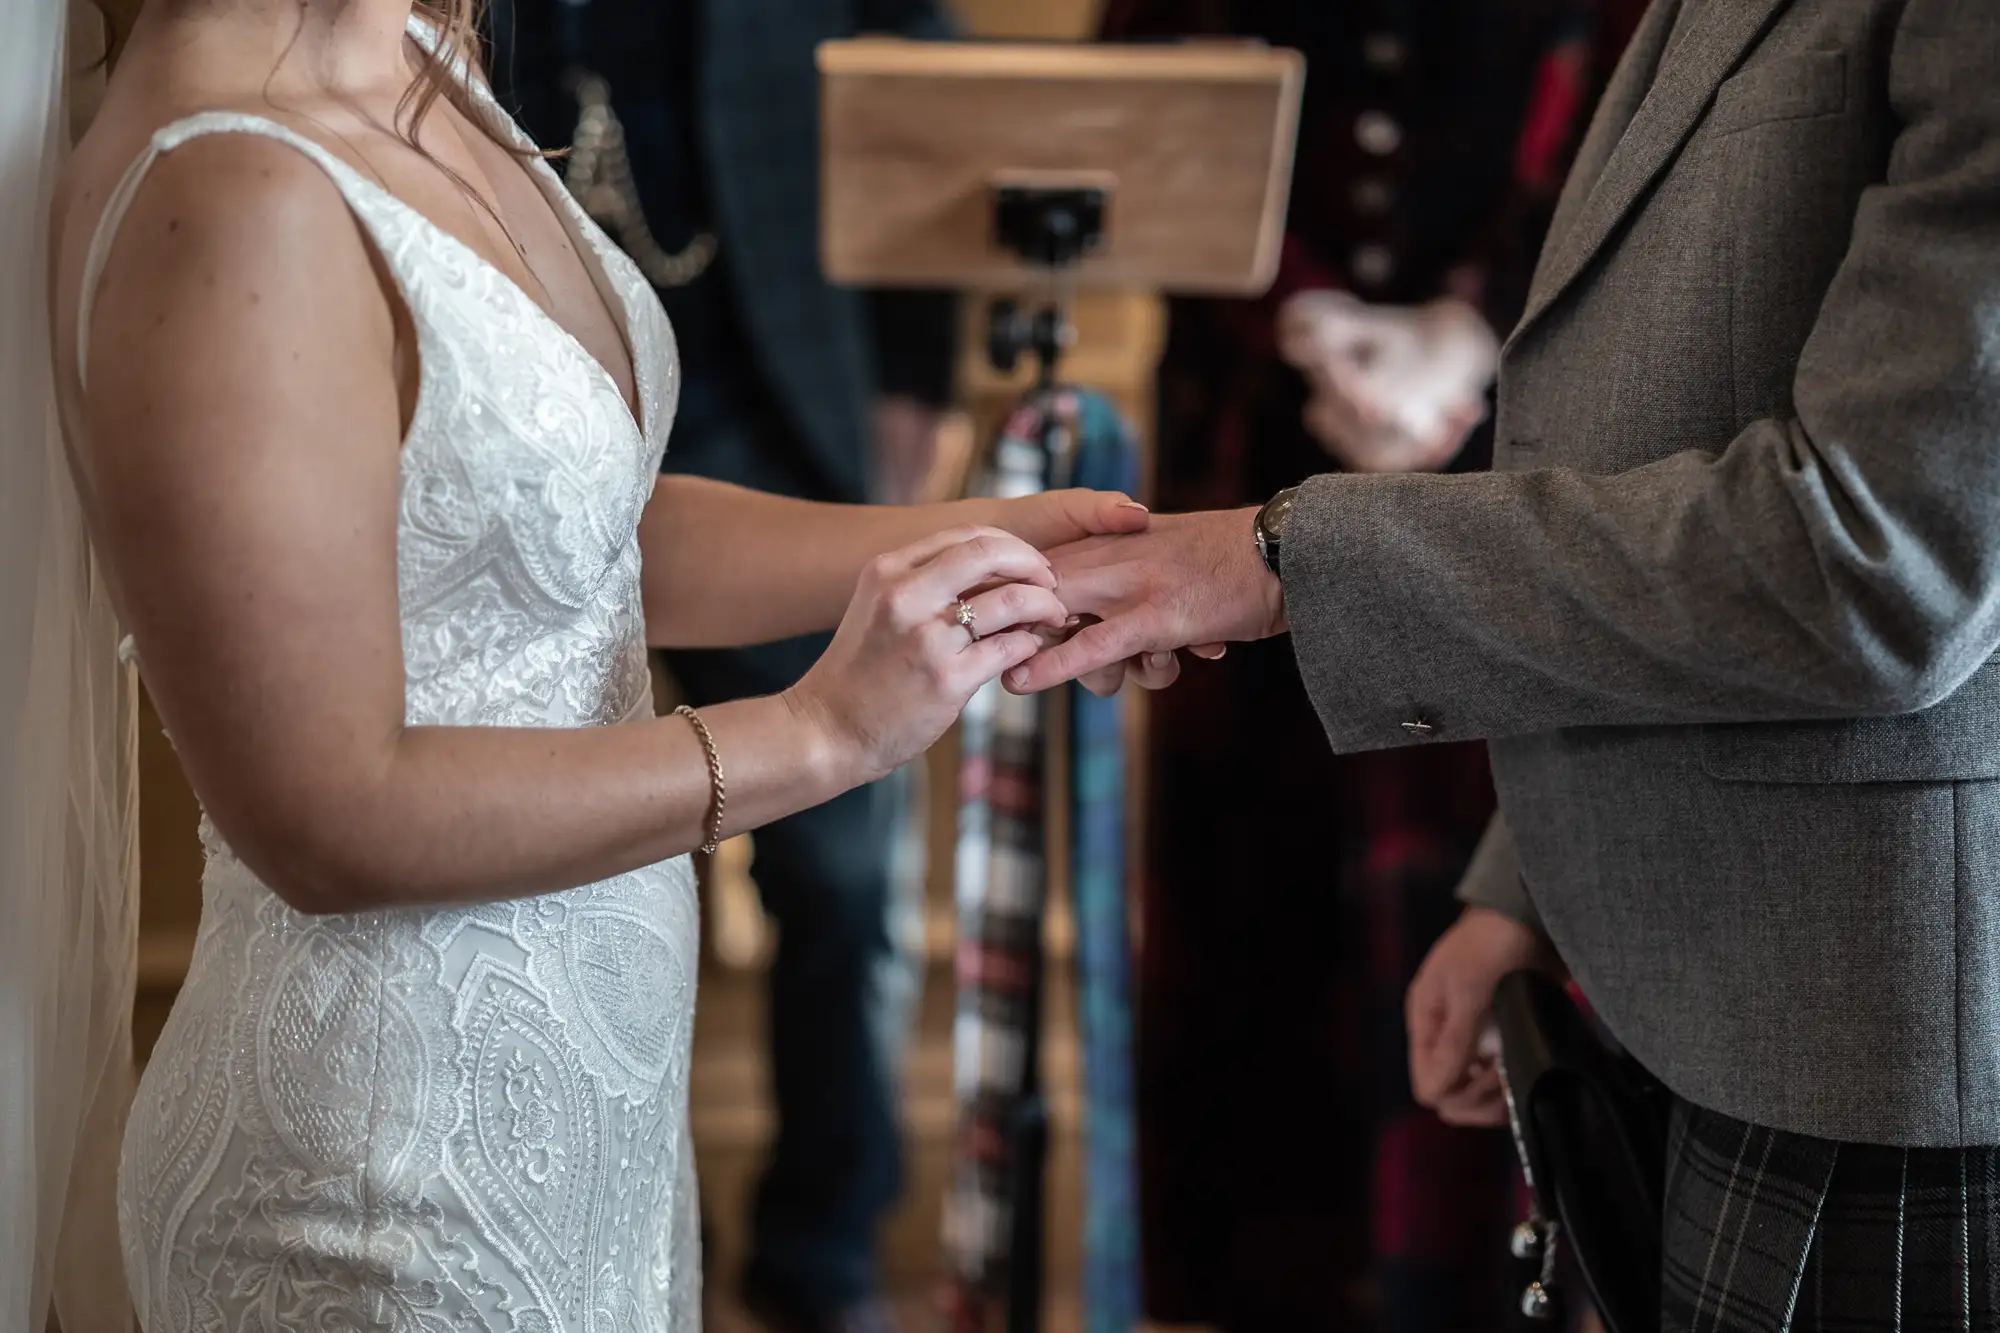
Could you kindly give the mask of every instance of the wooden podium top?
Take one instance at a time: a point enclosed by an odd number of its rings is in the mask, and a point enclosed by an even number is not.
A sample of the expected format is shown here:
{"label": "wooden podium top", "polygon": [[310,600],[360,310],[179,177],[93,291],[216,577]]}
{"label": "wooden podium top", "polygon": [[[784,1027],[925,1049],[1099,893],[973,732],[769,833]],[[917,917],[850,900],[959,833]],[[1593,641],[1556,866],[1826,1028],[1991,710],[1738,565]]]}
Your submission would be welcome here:
{"label": "wooden podium top", "polygon": [[1072,278],[1081,285],[1158,288],[1189,293],[1250,294],[1266,289],[1277,269],[1304,65],[1299,54],[1240,42],[1152,46],[1049,44],[926,43],[874,38],[824,44],[819,50],[823,105],[822,248],[827,276],[842,283],[1019,289],[1044,275],[994,237],[994,189],[1012,183],[1096,185],[1108,191],[1104,244],[1075,265]]}

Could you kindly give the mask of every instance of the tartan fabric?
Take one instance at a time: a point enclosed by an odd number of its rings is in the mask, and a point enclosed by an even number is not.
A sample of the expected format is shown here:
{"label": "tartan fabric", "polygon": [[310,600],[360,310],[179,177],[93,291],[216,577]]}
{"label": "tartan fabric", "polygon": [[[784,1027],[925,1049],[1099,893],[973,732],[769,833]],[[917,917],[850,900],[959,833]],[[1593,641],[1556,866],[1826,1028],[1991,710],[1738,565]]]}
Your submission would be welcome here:
{"label": "tartan fabric", "polygon": [[1041,699],[1015,697],[990,686],[973,699],[961,720],[961,801],[957,855],[956,1013],[953,1028],[954,1092],[960,1118],[952,1183],[945,1202],[944,1240],[951,1267],[945,1305],[950,1328],[971,1333],[986,1327],[992,1301],[1002,1287],[1012,1224],[1014,1126],[1021,1105],[1045,894],[1041,781],[1042,758]]}
{"label": "tartan fabric", "polygon": [[1662,1330],[1666,1333],[1962,1333],[2000,1329],[2000,1148],[1907,1148],[1836,1143],[1746,1124],[1684,1103],[1676,1110],[1668,1157]]}
{"label": "tartan fabric", "polygon": [[[1015,1125],[1022,1110],[1046,893],[1043,698],[1016,698],[993,684],[976,695],[961,720],[961,797],[956,868],[958,932],[953,1081],[960,1114],[956,1164],[945,1207],[945,1244],[952,1270],[943,1301],[949,1328],[969,1333],[990,1327],[1000,1311],[1013,1227]],[[1072,827],[1086,1103],[1085,1306],[1089,1333],[1123,1333],[1137,1321],[1137,1242],[1133,1214],[1129,953],[1123,882],[1123,742],[1118,705],[1072,689]],[[1003,496],[1028,494],[1044,485],[1044,459],[1053,459],[1058,478],[1095,487],[1131,489],[1136,469],[1132,435],[1101,396],[1067,389],[1030,399],[1007,420],[984,491]]]}

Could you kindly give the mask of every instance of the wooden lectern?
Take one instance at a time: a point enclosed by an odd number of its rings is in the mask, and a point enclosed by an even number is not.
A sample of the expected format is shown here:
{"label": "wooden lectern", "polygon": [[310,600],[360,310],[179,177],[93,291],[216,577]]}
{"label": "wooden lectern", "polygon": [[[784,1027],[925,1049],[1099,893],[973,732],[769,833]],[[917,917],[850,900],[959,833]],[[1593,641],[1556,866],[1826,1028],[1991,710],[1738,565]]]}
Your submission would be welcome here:
{"label": "wooden lectern", "polygon": [[1087,204],[1090,235],[1057,259],[1075,284],[1253,296],[1276,274],[1304,66],[1297,53],[1235,43],[1135,46],[937,44],[867,39],[822,46],[822,255],[829,279],[855,285],[1017,289],[1047,277],[1051,254],[1033,253],[1035,208],[1065,194]]}

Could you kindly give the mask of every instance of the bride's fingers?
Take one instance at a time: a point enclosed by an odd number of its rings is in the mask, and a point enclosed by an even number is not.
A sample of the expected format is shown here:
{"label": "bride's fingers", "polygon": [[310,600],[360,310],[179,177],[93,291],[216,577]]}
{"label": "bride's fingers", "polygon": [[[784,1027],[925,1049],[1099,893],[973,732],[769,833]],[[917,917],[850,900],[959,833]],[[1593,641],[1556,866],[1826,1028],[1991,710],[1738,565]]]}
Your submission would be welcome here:
{"label": "bride's fingers", "polygon": [[1068,611],[1055,593],[1046,588],[1024,583],[1008,583],[966,598],[964,604],[971,609],[973,617],[966,643],[1015,628],[1044,630],[1059,633],[1070,619]]}
{"label": "bride's fingers", "polygon": [[1047,558],[1021,539],[997,530],[979,529],[976,534],[947,545],[916,565],[905,585],[917,603],[933,606],[956,602],[966,589],[977,588],[999,581],[1037,585],[1046,589],[1054,588],[1058,580]]}
{"label": "bride's fingers", "polygon": [[[1027,543],[998,528],[966,524],[939,530],[896,550],[885,553],[876,558],[876,565],[891,576],[931,566],[943,554],[968,548],[974,552],[989,555],[1005,550],[1016,562],[1025,551],[1046,569],[1047,561]],[[991,579],[1021,577],[1010,570],[997,567],[985,574],[975,575],[956,585],[951,592],[979,585]],[[1036,578],[1031,581],[1047,583],[1048,578]]]}
{"label": "bride's fingers", "polygon": [[1146,507],[1122,492],[1071,489],[1044,493],[1046,500],[1075,532],[1087,534],[1128,534],[1144,531],[1150,523],[1150,514]]}
{"label": "bride's fingers", "polygon": [[1208,661],[1220,661],[1227,653],[1227,643],[1215,643],[1191,646],[1185,651],[1198,658]]}
{"label": "bride's fingers", "polygon": [[999,633],[971,644],[958,658],[970,677],[969,686],[976,689],[1035,656],[1042,648],[1035,634],[1023,628]]}

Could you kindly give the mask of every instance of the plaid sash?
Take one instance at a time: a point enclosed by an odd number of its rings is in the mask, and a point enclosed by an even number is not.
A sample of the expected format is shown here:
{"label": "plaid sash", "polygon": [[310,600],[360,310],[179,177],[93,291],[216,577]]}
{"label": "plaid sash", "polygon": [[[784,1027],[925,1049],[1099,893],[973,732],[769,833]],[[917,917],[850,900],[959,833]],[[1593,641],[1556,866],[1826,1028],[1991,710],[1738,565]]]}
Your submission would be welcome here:
{"label": "plaid sash", "polygon": [[[958,928],[954,1085],[961,1116],[957,1156],[943,1223],[952,1276],[944,1295],[948,1324],[957,1333],[984,1333],[1003,1305],[1020,1182],[1016,1168],[1041,967],[1041,934],[1046,898],[1043,698],[1017,698],[994,684],[975,696],[962,721],[961,801],[956,869]],[[1085,1326],[1089,1333],[1127,1333],[1139,1320],[1132,1083],[1130,935],[1125,896],[1123,727],[1120,704],[1070,689],[1072,876],[1085,1093]],[[1135,438],[1106,398],[1086,391],[1060,389],[1025,402],[1004,425],[984,491],[1012,497],[1040,490],[1046,480],[1128,492],[1137,484]]]}

